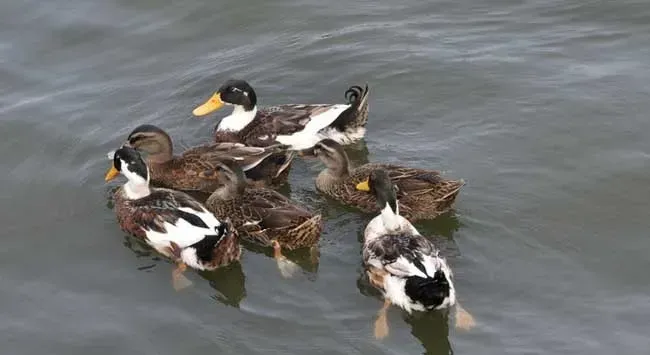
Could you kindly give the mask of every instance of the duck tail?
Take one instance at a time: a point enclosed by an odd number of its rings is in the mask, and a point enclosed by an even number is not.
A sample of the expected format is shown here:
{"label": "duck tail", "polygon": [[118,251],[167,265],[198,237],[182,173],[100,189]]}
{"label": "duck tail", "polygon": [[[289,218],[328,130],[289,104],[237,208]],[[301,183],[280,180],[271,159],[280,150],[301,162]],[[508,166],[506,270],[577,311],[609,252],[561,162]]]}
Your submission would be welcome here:
{"label": "duck tail", "polygon": [[461,189],[465,184],[465,180],[462,179],[458,180],[449,180],[444,182],[447,186],[442,190],[442,194],[436,198],[439,208],[444,210],[452,208],[452,206],[455,202],[458,195]]}
{"label": "duck tail", "polygon": [[308,219],[299,226],[294,229],[299,232],[296,236],[297,240],[297,244],[304,247],[311,246],[318,243],[323,227],[323,223],[321,214],[317,214],[312,217]]}
{"label": "duck tail", "polygon": [[411,276],[406,279],[405,290],[406,294],[413,300],[423,304],[426,308],[434,308],[443,304],[444,300],[450,296],[450,285],[442,270],[437,270],[433,277],[428,277],[424,278],[419,276]]}
{"label": "duck tail", "polygon": [[356,85],[350,87],[346,90],[344,95],[347,103],[351,106],[339,115],[339,116],[331,126],[343,132],[351,128],[362,128],[366,126],[368,118],[368,100],[369,88],[367,83],[364,88]]}

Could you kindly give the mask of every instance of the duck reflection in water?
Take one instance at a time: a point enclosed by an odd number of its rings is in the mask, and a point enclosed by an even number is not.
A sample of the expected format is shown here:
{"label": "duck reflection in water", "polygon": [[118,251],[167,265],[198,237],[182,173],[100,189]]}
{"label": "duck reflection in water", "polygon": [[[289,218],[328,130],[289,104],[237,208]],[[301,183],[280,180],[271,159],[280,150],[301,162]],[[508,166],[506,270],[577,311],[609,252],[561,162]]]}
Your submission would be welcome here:
{"label": "duck reflection in water", "polygon": [[[199,271],[197,274],[208,282],[211,287],[218,292],[212,298],[223,304],[234,307],[239,308],[241,302],[246,297],[245,280],[245,276],[240,262],[236,262],[213,271]],[[167,261],[155,252],[144,242],[136,238],[126,235],[124,239],[123,245],[133,252],[139,259],[148,259],[150,262],[137,268],[142,271],[150,272],[156,268],[160,261]]]}

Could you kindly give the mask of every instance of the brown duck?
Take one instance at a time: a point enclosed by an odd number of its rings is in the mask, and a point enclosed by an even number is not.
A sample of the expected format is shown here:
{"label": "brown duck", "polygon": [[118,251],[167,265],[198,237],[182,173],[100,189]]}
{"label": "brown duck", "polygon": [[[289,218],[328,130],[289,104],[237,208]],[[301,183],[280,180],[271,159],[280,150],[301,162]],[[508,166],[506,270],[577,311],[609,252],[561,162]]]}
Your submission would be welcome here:
{"label": "brown duck", "polygon": [[121,174],[129,180],[116,191],[114,196],[115,210],[118,222],[123,231],[143,240],[161,254],[174,260],[179,264],[173,275],[174,288],[178,289],[186,286],[187,280],[181,276],[187,265],[198,270],[212,270],[239,260],[241,252],[237,232],[226,219],[219,220],[199,202],[185,193],[179,191],[149,186],[150,176],[148,167],[138,152],[130,147],[122,147],[115,152],[111,169],[107,172],[105,180],[109,181]]}
{"label": "brown duck", "polygon": [[345,204],[354,206],[368,213],[376,213],[380,211],[374,195],[369,192],[368,179],[372,171],[381,168],[388,172],[392,181],[396,184],[398,191],[397,195],[401,208],[401,214],[410,221],[415,221],[425,219],[432,219],[450,210],[461,188],[464,184],[464,180],[452,180],[444,179],[438,171],[420,169],[380,163],[370,163],[351,169],[347,155],[342,146],[333,140],[325,139],[317,144],[314,148],[314,152],[327,167],[316,178],[316,187],[320,192]]}
{"label": "brown duck", "polygon": [[294,264],[288,261],[281,253],[281,248],[292,250],[302,248],[311,248],[312,256],[315,257],[317,246],[323,226],[321,214],[315,214],[281,194],[271,189],[245,186],[243,173],[239,165],[230,160],[223,160],[217,168],[218,179],[224,184],[214,191],[206,202],[207,209],[214,213],[217,218],[229,218],[242,237],[252,242],[266,246],[274,246],[274,256],[283,275],[288,277],[294,270]]}
{"label": "brown duck", "polygon": [[278,187],[286,183],[289,170],[287,165],[275,164],[276,158],[271,155],[284,156],[288,154],[280,144],[263,147],[246,146],[240,143],[216,143],[197,146],[184,151],[181,155],[173,155],[173,147],[171,137],[162,129],[154,125],[146,124],[137,127],[130,133],[125,144],[147,154],[147,163],[150,169],[151,181],[154,186],[169,188],[187,191],[198,191],[210,193],[218,187],[214,168],[220,159],[227,158],[233,159],[245,170],[247,177],[247,182],[261,186]]}

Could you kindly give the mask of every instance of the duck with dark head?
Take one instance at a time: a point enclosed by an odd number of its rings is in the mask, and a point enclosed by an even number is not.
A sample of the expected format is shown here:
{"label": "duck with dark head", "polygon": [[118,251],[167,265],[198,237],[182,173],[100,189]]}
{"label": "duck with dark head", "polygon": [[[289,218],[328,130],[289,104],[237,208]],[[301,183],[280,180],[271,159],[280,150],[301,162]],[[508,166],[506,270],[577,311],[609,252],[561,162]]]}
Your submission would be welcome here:
{"label": "duck with dark head", "polygon": [[127,178],[127,182],[115,192],[114,198],[115,210],[118,222],[123,231],[143,240],[161,254],[174,260],[179,264],[173,275],[174,288],[179,289],[187,285],[187,280],[181,276],[187,266],[199,270],[212,270],[239,260],[241,253],[237,232],[227,219],[219,220],[198,201],[183,192],[169,189],[150,187],[151,176],[148,166],[137,151],[130,147],[122,147],[114,153],[112,166],[105,176],[105,181],[109,182],[121,174]]}
{"label": "duck with dark head", "polygon": [[363,138],[368,116],[368,87],[351,86],[345,93],[347,104],[286,104],[268,107],[258,107],[258,97],[251,85],[244,80],[232,79],[225,82],[208,101],[194,109],[193,114],[198,117],[207,115],[227,105],[233,107],[233,111],[221,120],[215,130],[215,141],[241,142],[248,145],[263,146],[279,143],[289,146],[293,150],[300,151],[310,149],[320,140],[330,138],[342,144],[348,144]]}
{"label": "duck with dark head", "polygon": [[375,197],[380,214],[370,221],[364,231],[364,241],[362,249],[363,261],[371,284],[382,292],[384,299],[384,304],[375,323],[375,337],[382,338],[388,334],[387,311],[391,304],[399,307],[407,312],[420,311],[440,310],[456,308],[456,325],[464,329],[472,327],[474,323],[473,317],[462,308],[457,300],[451,269],[432,242],[420,234],[418,230],[405,218],[400,215],[400,206],[396,194],[396,186],[392,183],[388,172],[382,169],[376,169],[370,173],[368,181],[369,190]]}

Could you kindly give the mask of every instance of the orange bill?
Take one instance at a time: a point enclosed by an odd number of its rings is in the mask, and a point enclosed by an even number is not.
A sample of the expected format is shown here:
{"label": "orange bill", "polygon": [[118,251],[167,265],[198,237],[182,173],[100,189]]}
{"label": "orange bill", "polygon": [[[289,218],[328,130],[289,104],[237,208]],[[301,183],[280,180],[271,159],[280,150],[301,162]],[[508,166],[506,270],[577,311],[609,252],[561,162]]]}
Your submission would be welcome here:
{"label": "orange bill", "polygon": [[220,97],[220,93],[217,92],[207,101],[193,110],[193,115],[198,117],[200,116],[204,116],[213,112],[221,108],[224,104]]}
{"label": "orange bill", "polygon": [[108,172],[106,173],[105,177],[105,181],[107,182],[112,180],[119,175],[119,171],[112,165]]}

